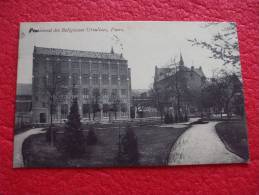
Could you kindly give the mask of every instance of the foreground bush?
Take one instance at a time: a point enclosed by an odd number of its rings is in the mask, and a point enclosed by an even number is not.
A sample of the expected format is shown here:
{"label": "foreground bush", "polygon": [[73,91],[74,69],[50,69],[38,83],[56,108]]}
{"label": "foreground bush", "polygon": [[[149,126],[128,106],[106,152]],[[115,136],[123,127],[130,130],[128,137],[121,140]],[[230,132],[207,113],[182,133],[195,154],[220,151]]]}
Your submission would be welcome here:
{"label": "foreground bush", "polygon": [[125,135],[123,136],[121,140],[119,140],[119,149],[117,159],[118,164],[121,165],[138,165],[139,163],[139,158],[138,143],[137,138],[133,130],[130,126],[127,126]]}
{"label": "foreground bush", "polygon": [[90,127],[90,129],[87,135],[86,139],[87,145],[92,145],[96,144],[98,140],[95,132],[93,127]]}

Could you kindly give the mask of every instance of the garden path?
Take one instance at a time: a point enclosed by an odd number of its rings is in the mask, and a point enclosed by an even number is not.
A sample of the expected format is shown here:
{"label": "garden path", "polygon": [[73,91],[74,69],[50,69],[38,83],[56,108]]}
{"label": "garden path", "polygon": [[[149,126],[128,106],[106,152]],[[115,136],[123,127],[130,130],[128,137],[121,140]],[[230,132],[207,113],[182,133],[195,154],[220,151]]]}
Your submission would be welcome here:
{"label": "garden path", "polygon": [[201,164],[224,163],[233,163],[244,162],[244,160],[235,154],[226,149],[225,145],[218,136],[215,129],[215,126],[218,122],[213,121],[206,124],[198,124],[194,125],[178,138],[177,142],[174,145],[171,151],[169,156],[169,160],[168,165],[178,165],[197,164]]}

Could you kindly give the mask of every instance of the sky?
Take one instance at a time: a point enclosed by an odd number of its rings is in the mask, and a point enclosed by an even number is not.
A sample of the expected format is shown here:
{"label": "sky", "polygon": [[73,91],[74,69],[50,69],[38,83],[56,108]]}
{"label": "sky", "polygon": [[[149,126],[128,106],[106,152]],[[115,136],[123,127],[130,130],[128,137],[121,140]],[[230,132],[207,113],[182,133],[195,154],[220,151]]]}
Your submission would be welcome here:
{"label": "sky", "polygon": [[[211,77],[214,70],[221,69],[223,66],[221,61],[216,60],[209,58],[210,54],[208,50],[196,46],[192,46],[188,39],[192,39],[196,38],[202,40],[210,42],[213,35],[217,33],[220,29],[228,24],[224,23],[215,27],[204,28],[205,23],[199,22],[50,22],[48,23],[45,22],[41,23],[20,23],[20,30],[18,67],[17,83],[32,83],[32,56],[34,46],[41,47],[68,49],[87,51],[109,52],[113,46],[115,53],[122,53],[125,59],[128,60],[128,64],[131,69],[131,79],[132,89],[148,89],[152,84],[155,70],[155,66],[162,67],[166,66],[174,57],[178,62],[181,52],[184,62],[187,67],[193,66],[197,68],[201,66],[206,76]],[[32,32],[38,30],[40,32]]]}

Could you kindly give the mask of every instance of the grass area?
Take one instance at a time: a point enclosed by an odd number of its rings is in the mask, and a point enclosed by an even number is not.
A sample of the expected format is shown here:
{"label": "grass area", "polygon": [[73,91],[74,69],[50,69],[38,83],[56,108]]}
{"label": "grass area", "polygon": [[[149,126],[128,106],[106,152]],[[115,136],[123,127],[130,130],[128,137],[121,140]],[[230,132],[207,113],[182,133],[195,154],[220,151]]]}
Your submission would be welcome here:
{"label": "grass area", "polygon": [[250,159],[249,158],[248,144],[247,133],[246,123],[243,119],[238,121],[225,121],[217,124],[215,128],[219,136],[228,149],[232,152],[238,155],[246,160]]}
{"label": "grass area", "polygon": [[[55,147],[51,147],[47,142],[46,144],[45,134],[33,135],[26,139],[23,145],[23,154],[25,161],[25,166],[32,167],[108,167],[117,165],[115,159],[118,152],[119,132],[122,136],[125,131],[125,127],[118,128],[110,126],[105,127],[104,126],[95,130],[98,140],[96,145],[85,145],[86,151],[80,159],[68,159],[64,158],[57,148],[63,147],[61,141],[64,133],[57,133]],[[177,139],[187,128],[165,128],[155,125],[148,126],[141,125],[143,126],[133,126],[133,129],[138,139],[139,161],[140,166],[157,166],[166,165],[171,148]],[[87,127],[84,125],[84,135],[86,138],[87,132]]]}

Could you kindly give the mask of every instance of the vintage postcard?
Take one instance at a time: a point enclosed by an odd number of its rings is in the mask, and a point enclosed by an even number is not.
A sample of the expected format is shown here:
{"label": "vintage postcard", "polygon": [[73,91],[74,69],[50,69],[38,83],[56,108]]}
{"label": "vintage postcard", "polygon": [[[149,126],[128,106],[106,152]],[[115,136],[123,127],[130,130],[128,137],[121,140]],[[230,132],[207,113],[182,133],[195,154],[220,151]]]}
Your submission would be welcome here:
{"label": "vintage postcard", "polygon": [[230,163],[247,163],[249,158],[245,110],[237,32],[235,23],[199,22],[128,22],[55,22],[21,23],[20,29],[16,104],[13,166],[17,168],[24,167],[110,167],[133,166],[164,166]]}

